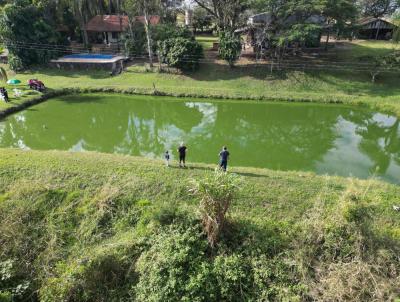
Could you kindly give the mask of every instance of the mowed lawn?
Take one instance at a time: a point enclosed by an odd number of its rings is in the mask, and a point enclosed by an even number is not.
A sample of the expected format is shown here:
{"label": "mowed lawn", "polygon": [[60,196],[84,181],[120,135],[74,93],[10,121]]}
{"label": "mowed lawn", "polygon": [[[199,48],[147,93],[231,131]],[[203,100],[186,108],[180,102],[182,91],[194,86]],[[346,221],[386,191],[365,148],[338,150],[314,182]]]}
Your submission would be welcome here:
{"label": "mowed lawn", "polygon": [[208,50],[212,48],[214,42],[218,42],[218,37],[210,35],[198,35],[197,37],[196,35],[196,40],[202,45],[204,50]]}
{"label": "mowed lawn", "polygon": [[[306,69],[302,71],[286,70],[272,72],[264,65],[240,65],[232,69],[219,61],[212,62],[208,59],[201,63],[200,69],[196,72],[183,74],[151,71],[139,62],[130,67],[121,75],[112,78],[106,71],[93,71],[61,70],[46,68],[37,68],[14,75],[11,71],[9,77],[16,77],[23,82],[18,88],[26,89],[26,81],[31,78],[37,78],[43,81],[50,89],[71,88],[110,88],[118,90],[131,89],[138,89],[152,93],[155,87],[159,91],[175,95],[185,95],[236,98],[255,98],[274,100],[358,103],[366,104],[383,110],[387,110],[400,115],[400,103],[398,99],[400,94],[400,73],[388,73],[379,75],[375,84],[371,83],[370,73],[366,71],[329,69],[329,61],[324,64],[328,66],[322,70]],[[369,53],[374,54],[387,51],[394,46],[388,42],[358,42],[350,44],[346,47],[338,47],[335,54],[343,59],[356,61],[355,57]],[[11,94],[11,104],[0,103],[0,110],[25,101],[30,95],[17,99]],[[210,46],[213,40],[208,37],[199,37],[206,49],[208,42]]]}

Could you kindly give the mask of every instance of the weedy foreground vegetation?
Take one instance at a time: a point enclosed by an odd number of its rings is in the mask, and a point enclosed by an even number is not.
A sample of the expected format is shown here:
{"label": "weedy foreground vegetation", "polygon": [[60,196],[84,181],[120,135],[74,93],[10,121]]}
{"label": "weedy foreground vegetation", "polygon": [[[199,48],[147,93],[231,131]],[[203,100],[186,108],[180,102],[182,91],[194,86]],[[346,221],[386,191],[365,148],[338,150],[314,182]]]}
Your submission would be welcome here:
{"label": "weedy foreground vegetation", "polygon": [[[360,180],[318,176],[310,173],[284,172],[245,168],[234,169],[234,181],[213,172],[213,166],[197,164],[187,169],[164,168],[159,161],[126,156],[86,153],[0,150],[0,301],[316,301],[394,301],[400,297],[400,214],[392,208],[399,203],[400,187],[373,180]],[[213,248],[204,231],[204,210],[218,200],[218,195],[230,205],[221,230]],[[236,195],[228,195],[230,186],[237,188]]]}

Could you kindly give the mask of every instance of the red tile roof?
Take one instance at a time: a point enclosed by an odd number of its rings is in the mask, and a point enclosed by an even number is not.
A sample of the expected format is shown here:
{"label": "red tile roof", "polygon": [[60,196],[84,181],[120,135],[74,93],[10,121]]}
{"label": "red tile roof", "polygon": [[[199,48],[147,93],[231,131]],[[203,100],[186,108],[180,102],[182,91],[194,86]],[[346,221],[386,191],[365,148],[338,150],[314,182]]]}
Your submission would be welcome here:
{"label": "red tile roof", "polygon": [[[86,28],[87,31],[102,32],[119,32],[127,30],[129,23],[129,16],[107,15],[98,15],[94,17],[87,23]],[[160,21],[160,16],[150,16],[150,24],[157,25]],[[144,16],[137,16],[134,21],[144,23],[145,21]]]}
{"label": "red tile roof", "polygon": [[[160,23],[160,16],[156,15],[152,15],[154,16],[150,16],[150,20],[149,20],[151,25],[156,25]],[[136,16],[135,19],[136,22],[140,22],[144,24],[145,22],[145,17],[143,16]]]}

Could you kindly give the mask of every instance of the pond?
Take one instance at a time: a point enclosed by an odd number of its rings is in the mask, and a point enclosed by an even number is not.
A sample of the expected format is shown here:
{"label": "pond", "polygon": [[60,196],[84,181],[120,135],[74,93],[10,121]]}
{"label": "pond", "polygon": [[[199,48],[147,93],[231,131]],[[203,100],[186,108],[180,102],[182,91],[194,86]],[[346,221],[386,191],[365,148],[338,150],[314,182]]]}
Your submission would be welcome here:
{"label": "pond", "polygon": [[126,154],[156,158],[161,158],[165,150],[172,150],[172,158],[177,158],[176,149],[182,140],[188,147],[188,162],[218,163],[218,152],[223,145],[227,145],[231,153],[230,166],[245,166],[284,170],[314,171],[319,174],[326,174],[367,178],[373,175],[394,183],[400,184],[400,127],[398,118],[363,108],[336,105],[289,103],[241,102],[180,99],[161,97],[96,94],[68,96],[51,100],[11,116],[0,122],[0,147],[15,147],[24,149],[47,150],[93,151]]}

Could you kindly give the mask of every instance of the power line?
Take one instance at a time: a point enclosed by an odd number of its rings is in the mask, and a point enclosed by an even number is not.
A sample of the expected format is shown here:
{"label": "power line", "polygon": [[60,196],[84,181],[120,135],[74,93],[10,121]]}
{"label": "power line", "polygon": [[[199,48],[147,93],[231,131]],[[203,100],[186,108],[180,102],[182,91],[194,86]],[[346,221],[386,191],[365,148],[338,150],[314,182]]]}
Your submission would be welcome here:
{"label": "power line", "polygon": [[[274,67],[278,67],[278,69],[315,70],[328,69],[352,71],[369,71],[375,67],[371,63],[337,61],[333,62],[329,62],[324,64],[320,63],[316,63],[309,60],[296,60],[290,59],[288,60],[280,60],[261,63],[256,62],[251,64],[257,66]],[[62,45],[57,45],[16,41],[17,42],[7,43],[9,48],[13,48],[23,50],[30,50],[47,51],[61,53],[74,53],[75,48]],[[180,62],[189,63],[210,64],[215,63],[215,59],[209,59],[198,56],[188,55]],[[377,68],[375,69],[381,72],[398,72],[400,69],[387,67],[385,68]],[[147,53],[142,54],[138,54],[130,57],[132,59],[148,59]],[[100,49],[97,53],[104,54],[115,54],[112,51],[108,52]],[[81,53],[81,49],[77,48],[77,53]]]}

